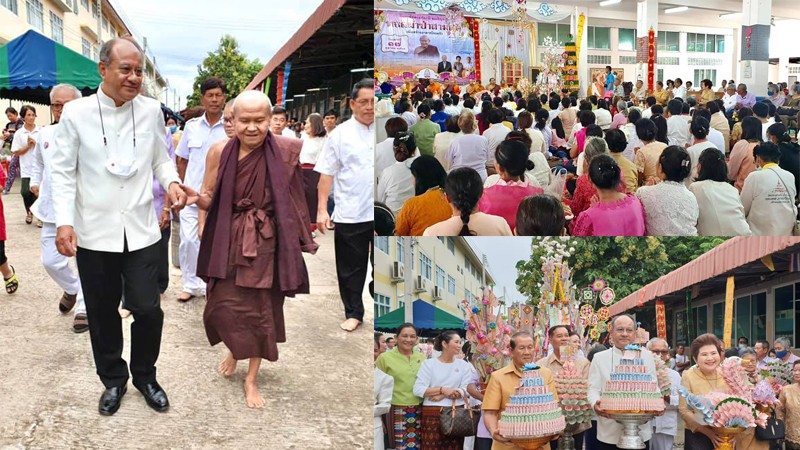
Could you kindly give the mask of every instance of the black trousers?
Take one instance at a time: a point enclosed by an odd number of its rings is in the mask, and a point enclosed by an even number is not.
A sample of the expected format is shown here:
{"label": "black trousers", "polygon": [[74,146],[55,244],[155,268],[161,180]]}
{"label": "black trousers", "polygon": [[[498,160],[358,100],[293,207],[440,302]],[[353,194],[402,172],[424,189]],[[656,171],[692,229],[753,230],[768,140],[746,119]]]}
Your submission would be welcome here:
{"label": "black trousers", "polygon": [[158,281],[159,248],[157,243],[137,251],[129,251],[126,243],[122,253],[95,251],[79,247],[77,253],[77,263],[88,315],[90,317],[89,328],[93,354],[99,377],[106,387],[120,386],[128,382],[128,366],[122,357],[123,341],[121,319],[117,310],[123,293],[125,297],[125,308],[130,310],[134,318],[131,328],[131,355],[130,372],[136,387],[156,381],[156,361],[159,356],[164,316],[160,304]]}
{"label": "black trousers", "polygon": [[23,200],[26,212],[30,212],[30,207],[32,206],[36,199],[35,195],[31,192],[30,187],[30,177],[21,178],[22,184],[21,189],[21,193]]}
{"label": "black trousers", "polygon": [[374,235],[374,221],[352,224],[344,223],[335,223],[334,241],[337,275],[340,295],[344,305],[346,319],[354,318],[360,321],[363,320],[364,310],[362,295],[366,279],[370,248]]}
{"label": "black trousers", "polygon": [[[600,450],[616,450],[620,447],[615,446],[617,445],[609,444],[605,443],[598,440],[596,449],[597,448]],[[645,450],[649,450],[649,441],[645,441]],[[686,447],[686,450],[694,450],[694,448],[692,447]]]}
{"label": "black trousers", "polygon": [[169,244],[171,235],[171,226],[168,224],[166,228],[161,231],[161,239],[158,243],[159,256],[158,267],[158,283],[159,291],[162,295],[167,290],[169,283],[169,254],[170,248]]}
{"label": "black trousers", "polygon": [[[583,450],[584,434],[586,432],[582,432],[573,436],[574,442],[574,448],[577,450]],[[562,438],[555,441],[551,441],[550,444],[551,450],[556,450],[558,447],[558,443]]]}

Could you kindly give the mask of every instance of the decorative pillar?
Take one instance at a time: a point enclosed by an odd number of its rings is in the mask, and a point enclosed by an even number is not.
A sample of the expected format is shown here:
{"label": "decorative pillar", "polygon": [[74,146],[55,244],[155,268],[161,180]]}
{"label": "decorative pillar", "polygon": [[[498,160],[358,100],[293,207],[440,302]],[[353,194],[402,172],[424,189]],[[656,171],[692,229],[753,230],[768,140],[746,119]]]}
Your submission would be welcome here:
{"label": "decorative pillar", "polygon": [[592,82],[588,65],[588,29],[589,23],[588,12],[588,8],[584,7],[576,7],[574,13],[571,18],[571,33],[575,40],[578,60],[579,88],[579,97],[583,98]]}
{"label": "decorative pillar", "polygon": [[[659,4],[658,0],[645,0],[637,3],[637,29],[636,34],[637,38],[636,42],[637,50],[637,63],[636,78],[643,81],[649,93],[655,89],[655,78],[656,68],[655,64],[658,32],[658,12]],[[651,87],[650,79],[654,79]],[[651,71],[652,78],[647,74]],[[650,45],[652,42],[652,50]]]}
{"label": "decorative pillar", "polygon": [[771,27],[771,12],[772,0],[743,0],[743,9],[740,51],[740,73],[737,81],[746,84],[749,92],[758,97],[766,97],[767,85],[769,78],[769,43]]}

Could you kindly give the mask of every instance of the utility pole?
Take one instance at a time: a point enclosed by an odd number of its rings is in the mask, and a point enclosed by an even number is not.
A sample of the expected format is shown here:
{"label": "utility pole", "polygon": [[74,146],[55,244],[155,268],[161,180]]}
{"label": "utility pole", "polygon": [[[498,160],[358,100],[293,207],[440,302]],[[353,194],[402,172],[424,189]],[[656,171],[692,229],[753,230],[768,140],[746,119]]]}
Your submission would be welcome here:
{"label": "utility pole", "polygon": [[414,300],[412,296],[414,279],[414,275],[411,269],[413,266],[412,260],[413,256],[413,245],[412,241],[414,238],[406,235],[403,242],[403,251],[405,264],[410,264],[404,267],[404,300],[405,304],[404,319],[405,323],[414,323],[413,310],[413,304]]}

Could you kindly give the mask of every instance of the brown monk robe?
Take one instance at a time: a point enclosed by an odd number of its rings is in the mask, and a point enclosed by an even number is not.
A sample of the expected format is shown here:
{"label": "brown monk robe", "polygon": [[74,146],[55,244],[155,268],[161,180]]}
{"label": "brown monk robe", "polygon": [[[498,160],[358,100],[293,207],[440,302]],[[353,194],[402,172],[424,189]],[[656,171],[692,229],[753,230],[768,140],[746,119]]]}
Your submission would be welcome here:
{"label": "brown monk robe", "polygon": [[241,143],[238,137],[233,137],[220,152],[215,188],[204,226],[196,273],[208,283],[204,323],[209,341],[213,346],[222,340],[231,352],[233,366],[227,376],[234,372],[236,360],[249,359],[260,366],[260,358],[275,362],[278,358],[277,343],[286,341],[283,308],[284,297],[309,292],[308,274],[301,252],[316,253],[317,246],[311,238],[301,170],[298,161],[301,145],[300,141],[269,133],[264,141],[248,153],[240,152]]}

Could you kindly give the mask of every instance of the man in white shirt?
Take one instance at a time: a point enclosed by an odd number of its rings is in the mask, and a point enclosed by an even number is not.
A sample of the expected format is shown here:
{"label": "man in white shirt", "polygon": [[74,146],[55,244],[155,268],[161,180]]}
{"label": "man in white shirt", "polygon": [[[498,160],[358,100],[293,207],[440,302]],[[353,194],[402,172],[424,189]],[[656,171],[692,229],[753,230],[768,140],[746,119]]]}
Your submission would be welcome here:
{"label": "man in white shirt", "polygon": [[[601,394],[610,376],[615,361],[619,361],[626,346],[633,343],[638,327],[632,316],[625,314],[621,314],[612,319],[609,326],[609,340],[614,343],[612,348],[595,354],[589,371],[587,399],[597,413],[597,437],[600,449],[615,449],[622,432],[622,425],[609,417],[600,400]],[[642,349],[641,354],[648,371],[656,379],[656,373],[653,355],[649,350]],[[640,437],[647,443],[651,438],[653,429],[652,420],[640,426]]]}
{"label": "man in white shirt", "polygon": [[[223,110],[226,100],[225,83],[217,78],[211,77],[204,80],[200,86],[200,101],[205,110],[204,114],[187,122],[180,142],[176,150],[178,172],[185,185],[196,191],[200,190],[205,172],[207,154],[211,145],[226,138],[223,120]],[[182,291],[176,299],[184,303],[194,297],[203,297],[206,293],[206,284],[196,275],[197,261],[200,244],[198,229],[198,207],[190,204],[180,212],[180,235],[179,256],[181,273]]]}
{"label": "man in white shirt", "polygon": [[754,147],[753,155],[760,170],[756,170],[750,173],[745,180],[740,196],[748,224],[753,234],[757,236],[790,236],[797,216],[797,208],[793,200],[797,194],[794,175],[778,166],[780,155],[780,150],[777,145],[771,142],[766,142]]}
{"label": "man in white shirt", "polygon": [[[679,398],[678,387],[681,383],[681,377],[674,369],[667,368],[671,384],[671,392],[669,398],[669,403],[666,407],[664,415],[655,417],[653,421],[654,428],[652,438],[650,442],[650,450],[672,450],[675,436],[677,432]],[[647,344],[647,349],[651,351],[655,357],[660,357],[668,366],[670,358],[668,344],[664,339],[656,337],[651,339]]]}
{"label": "man in white shirt", "polygon": [[[374,233],[374,199],[373,195],[374,171],[373,147],[374,143],[374,92],[372,80],[365,79],[355,84],[350,102],[353,117],[340,125],[331,133],[326,141],[315,168],[321,174],[318,186],[318,197],[317,226],[323,234],[334,222],[336,229],[334,239],[338,283],[341,297],[344,304],[346,320],[339,326],[346,331],[354,331],[363,321],[364,309],[362,295],[366,279],[370,248]],[[333,185],[334,191],[335,208],[331,219],[326,208],[328,196]]]}
{"label": "man in white shirt", "polygon": [[689,124],[685,118],[681,116],[683,104],[680,100],[674,99],[669,101],[666,116],[668,129],[667,134],[669,145],[677,145],[684,149],[690,138]]}
{"label": "man in white shirt", "polygon": [[685,353],[685,347],[682,345],[678,345],[676,348],[675,363],[675,370],[680,374],[686,369],[690,367],[691,361],[689,357]]}
{"label": "man in white shirt", "polygon": [[168,191],[168,200],[174,211],[182,208],[187,200],[175,167],[167,154],[164,119],[158,102],[140,95],[144,69],[141,49],[131,40],[119,38],[105,42],[100,50],[98,68],[103,81],[96,95],[70,102],[64,109],[56,135],[51,167],[53,202],[57,230],[56,243],[59,253],[68,257],[76,256],[87,309],[92,346],[97,373],[105,386],[98,408],[101,415],[114,415],[127,389],[128,366],[121,356],[123,348],[121,320],[117,310],[121,297],[135,318],[131,328],[131,372],[134,386],[143,393],[148,406],[160,412],[169,408],[167,396],[156,380],[155,364],[159,354],[164,315],[161,308],[157,275],[159,230],[152,204],[152,184],[154,175]]}
{"label": "man in white shirt", "polygon": [[686,88],[683,84],[681,78],[675,78],[675,86],[673,90],[673,98],[681,98],[684,102],[687,98],[687,92]]}
{"label": "man in white shirt", "polygon": [[753,107],[753,113],[755,117],[761,121],[762,125],[762,142],[770,142],[767,138],[767,129],[776,122],[774,117],[769,117],[769,104],[762,102],[757,102]]}
{"label": "man in white shirt", "polygon": [[41,241],[42,263],[49,276],[56,282],[64,292],[59,302],[59,309],[63,315],[75,308],[73,319],[73,331],[79,334],[89,330],[84,299],[78,274],[72,269],[69,258],[59,253],[56,247],[56,228],[52,202],[52,193],[50,175],[50,159],[54,149],[53,139],[65,104],[82,96],[81,92],[70,84],[58,84],[51,89],[50,97],[54,123],[40,129],[40,138],[32,152],[34,159],[31,176],[31,190],[38,198],[31,208],[34,215],[44,223],[41,232]]}
{"label": "man in white shirt", "polygon": [[735,108],[737,101],[737,95],[735,85],[729,83],[726,88],[725,94],[722,98],[725,112],[731,111]]}
{"label": "man in white shirt", "polygon": [[294,131],[289,127],[287,127],[287,112],[283,107],[275,105],[272,109],[272,113],[270,125],[270,131],[274,134],[296,138]]}
{"label": "man in white shirt", "polygon": [[323,120],[323,124],[326,130],[326,134],[330,134],[335,128],[337,124],[338,117],[338,113],[335,109],[331,109],[324,114]]}
{"label": "man in white shirt", "polygon": [[504,141],[506,136],[512,131],[502,123],[506,119],[501,109],[493,108],[488,112],[488,119],[491,125],[483,132],[483,136],[488,140],[488,149],[489,161],[494,161],[495,152],[499,144]]}
{"label": "man in white shirt", "polygon": [[753,347],[756,353],[757,357],[757,370],[761,370],[766,368],[768,363],[775,361],[775,359],[769,356],[770,345],[768,341],[764,340],[757,340]]}

